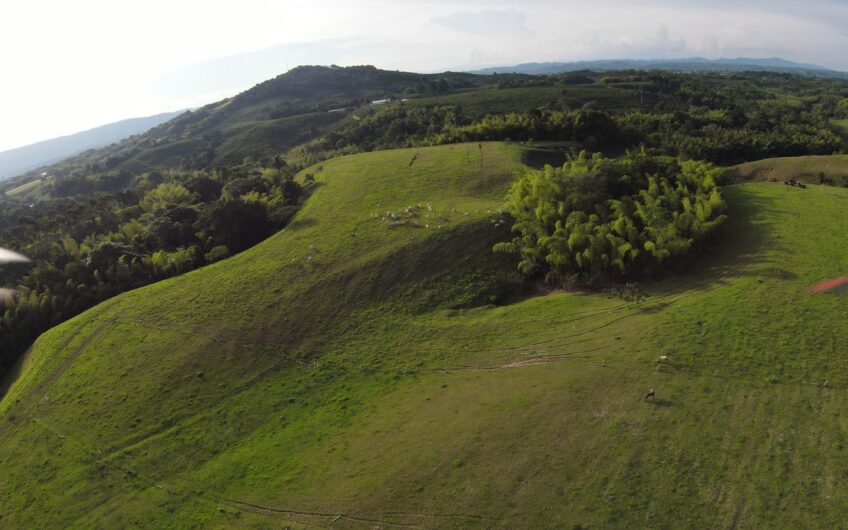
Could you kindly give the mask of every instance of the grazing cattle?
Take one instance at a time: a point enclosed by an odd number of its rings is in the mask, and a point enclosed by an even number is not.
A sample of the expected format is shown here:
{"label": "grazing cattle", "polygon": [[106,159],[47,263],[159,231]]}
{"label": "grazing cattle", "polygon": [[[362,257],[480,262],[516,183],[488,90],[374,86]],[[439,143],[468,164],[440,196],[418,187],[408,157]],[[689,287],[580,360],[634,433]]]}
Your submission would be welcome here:
{"label": "grazing cattle", "polygon": [[657,360],[657,363],[660,364],[667,364],[669,360],[669,356],[667,355],[660,355]]}
{"label": "grazing cattle", "polygon": [[787,185],[793,186],[794,187],[806,189],[806,185],[802,182],[798,181],[794,179],[790,179],[786,181],[783,182]]}
{"label": "grazing cattle", "polygon": [[643,401],[647,401],[648,399],[656,397],[655,396],[655,391],[654,389],[650,389],[649,391],[645,393],[643,400]]}

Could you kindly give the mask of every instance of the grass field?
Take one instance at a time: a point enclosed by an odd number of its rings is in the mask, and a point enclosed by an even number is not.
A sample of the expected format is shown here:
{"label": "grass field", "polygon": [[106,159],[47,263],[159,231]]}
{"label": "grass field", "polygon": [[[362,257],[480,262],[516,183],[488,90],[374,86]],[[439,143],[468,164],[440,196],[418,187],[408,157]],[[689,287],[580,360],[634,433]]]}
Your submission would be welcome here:
{"label": "grass field", "polygon": [[[754,182],[726,188],[732,222],[711,254],[685,273],[645,286],[649,298],[635,306],[597,294],[557,292],[529,297],[521,290],[512,259],[489,251],[508,232],[492,223],[524,154],[518,146],[489,143],[379,152],[337,159],[311,169],[320,185],[292,225],[255,248],[215,265],[118,297],[44,334],[19,366],[20,375],[0,402],[0,527],[392,528],[839,527],[848,515],[846,440],[848,433],[847,297],[808,295],[808,284],[845,273],[848,193],[838,188],[800,189]],[[393,225],[384,220],[387,211],[408,223]],[[648,387],[657,390],[653,403],[641,400]],[[656,366],[659,354],[670,355],[669,364]]]}
{"label": "grass field", "polygon": [[12,197],[21,196],[25,194],[35,190],[41,185],[42,179],[39,178],[26,183],[22,185],[9,190],[5,192],[5,195]]}
{"label": "grass field", "polygon": [[829,156],[811,156],[776,158],[740,164],[729,169],[728,176],[736,182],[759,181],[771,181],[782,182],[793,179],[811,184],[821,184],[823,179],[826,184],[843,187],[848,186],[848,155],[833,155]]}

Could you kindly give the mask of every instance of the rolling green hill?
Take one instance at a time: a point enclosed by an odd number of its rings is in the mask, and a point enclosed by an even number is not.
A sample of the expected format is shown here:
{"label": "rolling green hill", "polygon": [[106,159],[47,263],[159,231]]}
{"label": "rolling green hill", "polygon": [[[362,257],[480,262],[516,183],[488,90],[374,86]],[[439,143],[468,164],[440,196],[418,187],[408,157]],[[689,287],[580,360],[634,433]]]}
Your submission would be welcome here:
{"label": "rolling green hill", "polygon": [[755,181],[770,181],[781,182],[793,179],[799,181],[811,184],[826,184],[844,187],[848,186],[848,155],[807,156],[774,158],[741,164],[730,168],[728,172],[728,177],[738,182]]}
{"label": "rolling green hill", "polygon": [[[498,212],[509,184],[528,153],[510,144],[478,143],[371,153],[335,159],[309,169],[320,185],[290,226],[263,243],[226,261],[116,297],[43,335],[23,359],[0,405],[0,527],[395,528],[836,527],[846,519],[848,496],[844,487],[848,370],[847,297],[808,295],[806,285],[845,273],[846,191],[828,187],[806,190],[766,183],[741,184],[725,189],[732,219],[719,247],[685,273],[644,287],[650,297],[636,306],[593,293],[525,293],[510,257],[491,253],[492,244],[509,236]],[[648,388],[657,390],[654,402],[641,400]]]}

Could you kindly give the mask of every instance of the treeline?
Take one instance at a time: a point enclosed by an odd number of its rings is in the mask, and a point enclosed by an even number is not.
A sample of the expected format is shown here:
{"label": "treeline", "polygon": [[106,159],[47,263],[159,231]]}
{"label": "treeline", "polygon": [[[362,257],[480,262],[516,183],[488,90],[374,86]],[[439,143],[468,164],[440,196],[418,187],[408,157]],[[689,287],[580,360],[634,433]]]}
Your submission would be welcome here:
{"label": "treeline", "polygon": [[843,147],[842,140],[833,129],[829,117],[803,113],[792,119],[792,114],[785,114],[777,109],[761,109],[747,114],[729,109],[711,109],[707,107],[692,107],[684,111],[661,113],[629,112],[617,120],[631,145],[637,144],[653,148],[656,152],[688,158],[708,160],[720,164],[732,164],[771,157],[828,154],[839,152]]}
{"label": "treeline", "polygon": [[515,253],[521,255],[520,270],[530,276],[543,275],[546,281],[559,284],[588,283],[649,273],[664,262],[690,254],[727,219],[724,213],[726,206],[717,184],[722,171],[708,163],[652,156],[640,151],[615,159],[604,158],[599,154],[590,157],[584,152],[560,168],[546,167],[542,170],[526,172],[512,187],[508,196],[508,210],[514,220],[513,231],[518,234],[512,241],[496,245],[495,250]]}
{"label": "treeline", "polygon": [[542,110],[488,116],[476,121],[465,119],[460,106],[419,107],[407,108],[400,106],[364,117],[355,127],[339,129],[292,151],[289,156],[306,166],[333,156],[383,149],[475,141],[575,141],[590,149],[647,147],[657,154],[705,160],[718,164],[731,164],[770,157],[831,154],[843,150],[843,140],[835,131],[828,118],[804,115],[793,121],[773,113],[757,113],[751,116],[735,116],[727,109],[711,110],[700,107],[692,107],[684,111],[653,113],[634,111],[619,116],[589,108],[572,111]]}
{"label": "treeline", "polygon": [[[577,72],[555,76],[518,78],[498,82],[497,88],[469,93],[468,98],[502,104],[496,93],[517,88],[526,91],[515,96],[527,98],[526,108],[519,111],[492,111],[487,117],[466,110],[461,97],[453,96],[459,103],[442,104],[399,103],[357,111],[353,118],[287,153],[287,158],[305,166],[338,155],[384,149],[481,140],[548,141],[576,141],[591,149],[615,147],[620,150],[646,147],[658,154],[730,164],[772,157],[811,154],[830,154],[846,149],[831,120],[848,118],[848,82],[772,73],[694,74],[631,71],[614,73]],[[540,105],[536,94],[552,94],[550,87],[561,87],[558,93]]]}
{"label": "treeline", "polygon": [[384,149],[488,140],[498,141],[569,140],[579,141],[588,147],[597,148],[620,145],[624,140],[623,131],[611,116],[601,111],[582,109],[571,111],[531,110],[525,113],[513,113],[487,116],[480,120],[473,120],[466,117],[460,105],[443,105],[430,107],[399,105],[369,113],[351,126],[341,127],[291,151],[287,156],[301,165],[306,166],[334,156]]}
{"label": "treeline", "polygon": [[21,295],[0,310],[0,368],[8,368],[39,334],[110,297],[227,257],[250,247],[284,226],[297,211],[311,185],[302,186],[293,180],[293,172],[282,159],[271,160],[271,167],[241,166],[226,172],[173,172],[143,175],[144,185],[132,191],[114,192],[87,199],[65,199],[29,205],[9,205],[0,214],[0,240],[33,259],[33,265],[15,265],[0,271],[1,285],[16,285]]}

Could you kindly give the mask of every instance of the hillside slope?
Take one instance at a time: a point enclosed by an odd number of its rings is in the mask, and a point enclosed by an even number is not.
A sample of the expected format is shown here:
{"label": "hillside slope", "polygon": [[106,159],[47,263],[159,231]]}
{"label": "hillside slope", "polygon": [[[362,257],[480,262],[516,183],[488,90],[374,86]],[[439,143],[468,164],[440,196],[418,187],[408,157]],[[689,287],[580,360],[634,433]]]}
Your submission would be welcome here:
{"label": "hillside slope", "polygon": [[0,180],[10,178],[45,165],[55,163],[89,149],[100,148],[125,139],[133,135],[143,133],[179,115],[183,111],[159,114],[152,116],[125,120],[69,135],[40,142],[6,151],[0,153]]}
{"label": "hillside slope", "polygon": [[795,180],[811,184],[825,184],[843,187],[848,186],[848,155],[825,155],[819,156],[784,157],[767,159],[740,164],[729,169],[728,176],[732,180],[740,182],[755,181],[764,181],[783,182],[789,180]]}
{"label": "hillside slope", "polygon": [[[683,275],[647,286],[649,300],[634,307],[598,294],[558,293],[521,299],[511,258],[491,254],[491,244],[508,236],[496,211],[524,153],[514,146],[485,143],[380,152],[336,159],[310,170],[321,185],[291,225],[259,246],[215,265],[116,298],[44,334],[27,355],[0,406],[0,521],[8,527],[350,527],[703,527],[836,526],[846,519],[848,494],[840,484],[848,469],[844,456],[848,379],[846,297],[807,295],[807,284],[845,273],[846,193],[832,187],[814,191],[760,183],[726,189],[732,221],[719,250]],[[657,400],[645,403],[640,398],[649,387],[657,390]],[[668,365],[655,365],[658,354],[671,355]]]}

